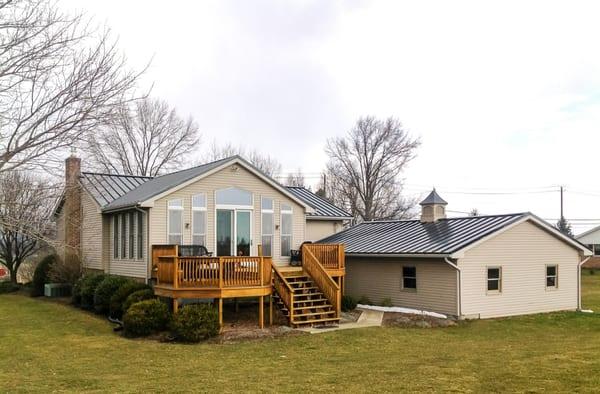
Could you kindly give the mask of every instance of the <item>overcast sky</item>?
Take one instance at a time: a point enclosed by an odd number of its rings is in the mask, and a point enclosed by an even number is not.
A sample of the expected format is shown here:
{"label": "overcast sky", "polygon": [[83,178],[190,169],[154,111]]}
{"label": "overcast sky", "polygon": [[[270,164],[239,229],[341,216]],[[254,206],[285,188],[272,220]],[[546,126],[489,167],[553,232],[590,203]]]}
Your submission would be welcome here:
{"label": "overcast sky", "polygon": [[[435,185],[451,211],[468,211],[474,207],[484,214],[531,211],[546,219],[559,217],[559,196],[556,185],[565,185],[565,216],[574,219],[600,219],[600,178],[596,159],[600,145],[600,53],[598,49],[600,2],[446,1],[248,1],[87,1],[63,0],[65,8],[82,10],[111,27],[120,39],[120,45],[135,68],[153,59],[143,83],[154,84],[153,94],[167,100],[184,115],[192,115],[201,127],[206,147],[213,140],[245,145],[271,154],[281,161],[286,172],[301,168],[313,183],[327,160],[323,150],[327,138],[346,133],[360,115],[396,116],[413,135],[420,137],[423,144],[404,175],[407,194],[420,196]],[[574,228],[577,233],[586,228],[579,223]]]}

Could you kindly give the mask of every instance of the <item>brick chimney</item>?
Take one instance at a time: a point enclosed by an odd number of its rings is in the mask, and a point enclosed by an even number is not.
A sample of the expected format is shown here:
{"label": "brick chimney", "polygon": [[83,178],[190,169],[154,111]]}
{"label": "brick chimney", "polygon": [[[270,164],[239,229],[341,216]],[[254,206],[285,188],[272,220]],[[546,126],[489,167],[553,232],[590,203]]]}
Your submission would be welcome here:
{"label": "brick chimney", "polygon": [[445,209],[447,202],[440,197],[436,191],[434,187],[431,192],[420,204],[422,208],[421,214],[420,221],[424,223],[430,223],[437,222],[439,219],[446,218]]}
{"label": "brick chimney", "polygon": [[73,154],[65,160],[65,197],[64,206],[65,222],[64,226],[65,260],[74,259],[79,260],[81,239],[80,234],[80,229],[82,212],[81,203],[81,187],[79,182],[79,178],[81,173],[81,159],[77,157]]}

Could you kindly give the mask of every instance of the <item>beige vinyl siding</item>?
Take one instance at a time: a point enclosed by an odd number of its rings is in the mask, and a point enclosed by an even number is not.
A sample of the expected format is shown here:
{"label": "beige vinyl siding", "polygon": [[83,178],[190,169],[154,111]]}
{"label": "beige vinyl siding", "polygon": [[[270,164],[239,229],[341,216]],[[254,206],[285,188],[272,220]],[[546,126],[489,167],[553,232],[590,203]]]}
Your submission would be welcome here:
{"label": "beige vinyl siding", "polygon": [[[371,301],[377,304],[387,297],[391,299],[394,306],[419,309],[453,315],[457,315],[457,276],[456,271],[442,260],[403,260],[379,257],[362,258],[346,256],[346,293],[358,299],[363,296],[367,296]],[[402,288],[402,265],[416,266],[417,284],[416,290]]]}
{"label": "beige vinyl siding", "polygon": [[252,231],[252,240],[251,253],[257,255],[257,246],[261,241],[261,197],[274,198],[274,219],[275,225],[273,241],[273,260],[278,263],[285,263],[289,262],[289,257],[281,257],[281,203],[291,205],[293,212],[292,247],[297,248],[305,239],[305,208],[300,205],[249,171],[236,164],[237,171],[232,171],[232,165],[199,180],[155,201],[150,213],[150,244],[167,244],[167,201],[175,199],[182,199],[184,208],[183,215],[183,244],[191,244],[192,231],[191,220],[191,199],[194,194],[205,193],[207,198],[207,221],[206,246],[209,251],[216,253],[215,229],[215,190],[236,187],[251,192],[253,196]]}
{"label": "beige vinyl siding", "polygon": [[[529,221],[517,225],[467,251],[464,257],[457,261],[462,273],[462,314],[467,317],[477,317],[486,318],[533,313],[576,309],[578,300],[577,287],[578,264],[580,260],[578,251]],[[487,294],[486,282],[488,267],[502,267],[502,291],[498,294]],[[558,265],[558,289],[547,290],[545,286],[546,276],[546,265]]]}
{"label": "beige vinyl siding", "polygon": [[339,220],[312,220],[309,218],[307,218],[306,223],[306,240],[314,242],[320,240],[336,233],[343,229],[343,221]]}
{"label": "beige vinyl siding", "polygon": [[[108,270],[110,274],[139,278],[147,278],[149,270],[149,265],[147,261],[147,251],[145,246],[144,249],[144,259],[137,259],[137,237],[134,237],[134,259],[128,259],[130,241],[128,233],[129,229],[128,221],[126,227],[127,231],[126,242],[126,254],[127,258],[123,259],[121,257],[121,251],[119,248],[119,258],[115,259],[114,256],[114,246],[113,242],[114,236],[114,224],[113,220],[114,215],[120,214],[128,217],[129,211],[123,211],[123,212],[107,215],[110,224],[109,251],[110,262]],[[146,226],[146,217],[144,217],[144,226]],[[120,242],[121,234],[119,234],[119,246]],[[144,234],[144,239],[146,239],[146,231]],[[118,226],[121,226],[120,221]]]}
{"label": "beige vinyl siding", "polygon": [[103,242],[103,222],[100,208],[90,194],[83,188],[81,198],[82,209],[81,240],[82,263],[84,268],[103,270],[102,260]]}

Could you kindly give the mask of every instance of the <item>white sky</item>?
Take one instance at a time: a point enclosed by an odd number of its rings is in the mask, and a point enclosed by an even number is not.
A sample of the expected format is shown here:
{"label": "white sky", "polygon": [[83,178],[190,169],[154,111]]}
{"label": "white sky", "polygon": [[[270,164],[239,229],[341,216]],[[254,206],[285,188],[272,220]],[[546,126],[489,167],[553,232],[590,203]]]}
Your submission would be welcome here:
{"label": "white sky", "polygon": [[[326,160],[323,150],[327,137],[344,134],[361,115],[396,116],[413,135],[421,137],[422,147],[404,175],[408,194],[423,196],[434,184],[454,212],[476,208],[483,214],[531,211],[544,218],[559,217],[559,194],[546,192],[548,186],[565,185],[565,216],[572,219],[599,219],[589,224],[600,224],[600,184],[596,185],[595,158],[600,142],[600,53],[598,49],[600,1],[501,1],[493,2],[429,1],[227,1],[99,1],[63,0],[64,8],[82,10],[109,26],[120,38],[120,45],[134,67],[142,67],[151,57],[153,61],[143,83],[154,84],[153,94],[168,100],[183,115],[191,114],[200,124],[206,147],[214,140],[246,145],[274,155],[289,173],[300,167],[314,183]],[[516,191],[522,194],[472,194]],[[587,228],[579,223],[574,228],[577,233]]]}

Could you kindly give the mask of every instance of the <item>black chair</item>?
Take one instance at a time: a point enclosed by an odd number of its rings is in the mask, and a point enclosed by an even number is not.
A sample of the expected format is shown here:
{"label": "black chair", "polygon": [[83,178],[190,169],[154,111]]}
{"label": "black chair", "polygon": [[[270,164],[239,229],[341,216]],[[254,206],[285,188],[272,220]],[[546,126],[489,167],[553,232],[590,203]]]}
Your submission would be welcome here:
{"label": "black chair", "polygon": [[301,266],[302,264],[302,246],[305,244],[310,244],[313,242],[309,241],[304,241],[301,245],[299,250],[290,250],[290,265],[293,266]]}
{"label": "black chair", "polygon": [[179,253],[179,257],[183,257],[202,256],[211,257],[213,252],[209,252],[204,245],[181,245],[178,247]]}

